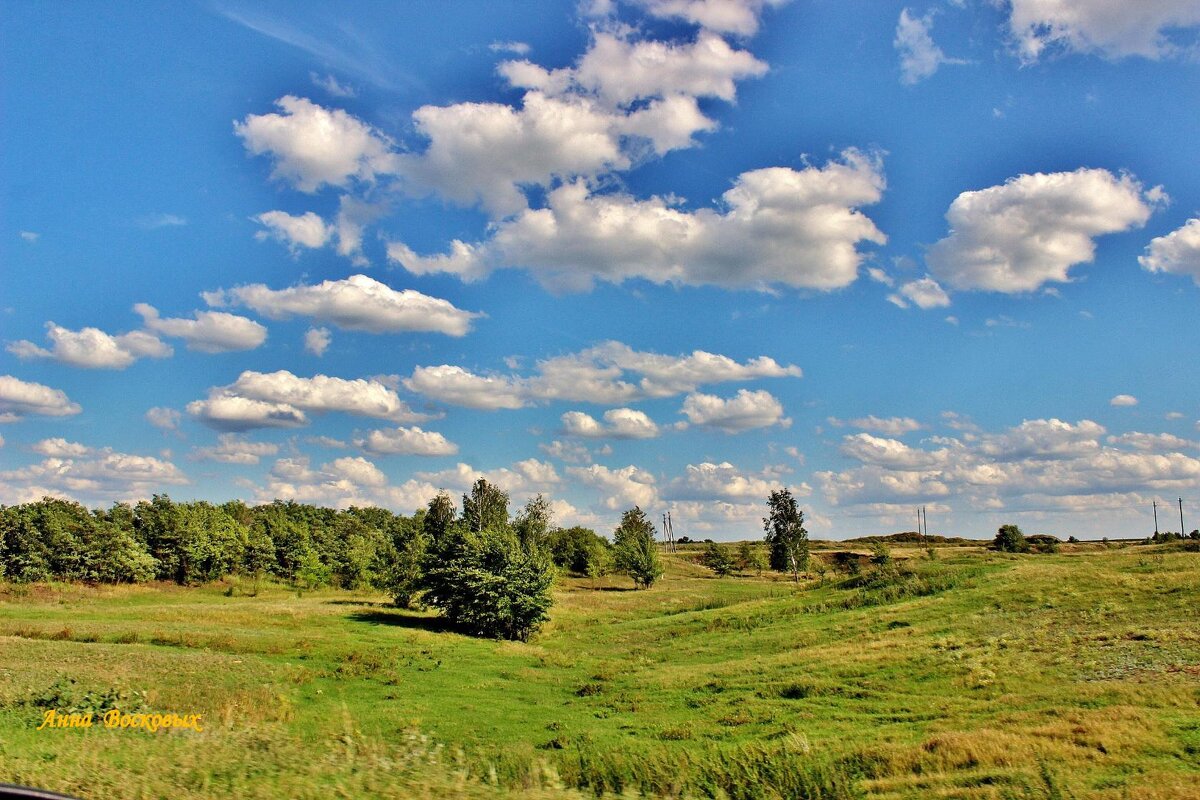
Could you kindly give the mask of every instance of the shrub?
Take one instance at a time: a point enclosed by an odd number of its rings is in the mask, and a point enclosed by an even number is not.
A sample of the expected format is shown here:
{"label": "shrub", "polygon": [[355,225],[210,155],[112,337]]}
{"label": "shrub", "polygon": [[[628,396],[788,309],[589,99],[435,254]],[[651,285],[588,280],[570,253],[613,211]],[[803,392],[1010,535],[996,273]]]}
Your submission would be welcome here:
{"label": "shrub", "polygon": [[555,565],[579,575],[589,575],[594,565],[601,565],[605,560],[611,547],[607,541],[590,529],[578,526],[570,528],[551,530],[545,538],[546,547]]}
{"label": "shrub", "polygon": [[702,557],[702,563],[718,575],[723,577],[732,574],[735,569],[735,562],[727,547],[712,542],[706,549]]}
{"label": "shrub", "polygon": [[1029,547],[1024,535],[1018,526],[1010,524],[1000,526],[997,534],[992,543],[992,547],[997,551],[1019,553],[1028,551]]}
{"label": "shrub", "polygon": [[296,581],[306,589],[312,590],[329,584],[332,574],[331,568],[323,563],[315,551],[310,549],[301,556],[296,573]]}
{"label": "shrub", "polygon": [[862,571],[864,562],[870,560],[865,557],[857,553],[848,551],[837,551],[830,554],[834,568],[840,572],[853,576],[859,575]]}
{"label": "shrub", "polygon": [[737,559],[737,565],[739,569],[748,571],[753,570],[756,574],[760,575],[767,565],[767,561],[762,550],[754,546],[749,542],[742,542],[739,547]]}
{"label": "shrub", "polygon": [[1025,542],[1028,550],[1038,553],[1056,553],[1060,551],[1061,547],[1061,541],[1057,538],[1053,536],[1044,534],[1037,534],[1026,537]]}
{"label": "shrub", "polygon": [[611,547],[605,541],[603,545],[595,547],[589,550],[584,574],[593,579],[609,574],[614,569],[614,559]]}

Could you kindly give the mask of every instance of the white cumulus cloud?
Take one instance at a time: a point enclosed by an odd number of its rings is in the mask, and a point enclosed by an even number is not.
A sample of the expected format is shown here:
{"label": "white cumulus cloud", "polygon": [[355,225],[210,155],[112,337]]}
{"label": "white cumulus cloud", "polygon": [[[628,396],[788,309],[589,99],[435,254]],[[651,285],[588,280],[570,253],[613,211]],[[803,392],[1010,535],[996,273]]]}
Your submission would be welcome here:
{"label": "white cumulus cloud", "polygon": [[[1111,0],[1010,0],[1011,8],[1009,27],[1020,58],[1028,62],[1037,61],[1047,50],[1058,48],[1081,53],[1095,53],[1111,59],[1133,56],[1158,59],[1194,52],[1197,40],[1196,26],[1200,26],[1200,6],[1193,0],[1138,0],[1134,2],[1115,2]],[[1173,32],[1183,36],[1172,37]]]}
{"label": "white cumulus cloud", "polygon": [[894,46],[900,55],[901,82],[907,85],[913,85],[934,75],[942,64],[965,64],[962,60],[947,57],[940,47],[932,39],[931,30],[933,22],[933,13],[920,17],[914,17],[906,7],[901,12],[895,33]]}
{"label": "white cumulus cloud", "polygon": [[766,390],[753,391],[742,388],[734,397],[726,399],[713,395],[694,393],[687,396],[681,410],[690,425],[714,428],[730,434],[752,429],[780,425],[787,428],[792,421],[783,416],[783,408],[780,402]]}
{"label": "white cumulus cloud", "polygon": [[656,504],[659,496],[655,478],[653,474],[634,465],[613,469],[597,464],[586,467],[567,467],[567,473],[581,483],[600,493],[602,506],[610,511],[625,510],[636,505],[644,509],[648,509]]}
{"label": "white cumulus cloud", "polygon": [[0,375],[0,422],[6,423],[13,422],[31,415],[60,417],[78,414],[82,410],[80,405],[71,401],[63,391],[33,382],[27,382],[10,375]]}
{"label": "white cumulus cloud", "polygon": [[1143,268],[1151,272],[1162,272],[1183,275],[1190,275],[1195,284],[1200,287],[1200,218],[1192,218],[1179,228],[1163,236],[1153,239],[1148,246],[1145,255],[1139,257],[1139,262]]}
{"label": "white cumulus cloud", "polygon": [[16,469],[0,471],[0,496],[8,496],[19,502],[48,494],[58,496],[79,497],[96,504],[117,501],[135,501],[163,491],[164,486],[187,484],[188,480],[185,474],[168,459],[118,452],[108,448],[95,449],[58,439],[42,441],[35,449],[50,454],[40,462]]}
{"label": "white cumulus cloud", "polygon": [[304,342],[305,350],[311,354],[320,357],[324,355],[332,340],[331,333],[327,328],[321,327],[311,328],[305,333]]}
{"label": "white cumulus cloud", "polygon": [[227,431],[240,431],[263,427],[299,427],[308,424],[306,412],[320,414],[338,412],[399,422],[423,421],[427,416],[415,413],[401,400],[393,389],[374,379],[343,379],[319,374],[307,379],[283,370],[272,373],[244,371],[233,384],[210,389],[208,398],[188,403],[187,411],[211,427]]}
{"label": "white cumulus cloud", "polygon": [[771,473],[756,475],[743,472],[729,462],[703,462],[699,464],[688,464],[682,477],[674,479],[669,486],[669,499],[721,500],[736,502],[752,501],[763,504],[771,491],[780,488],[781,484],[777,475]]}
{"label": "white cumulus cloud", "polygon": [[391,140],[343,110],[323,108],[306,99],[288,95],[275,101],[280,113],[249,115],[242,121],[234,123],[234,131],[242,140],[248,152],[254,155],[268,154],[274,161],[273,177],[288,182],[301,191],[313,193],[324,185],[345,186],[353,179],[372,181],[377,174],[389,172],[393,159]]}
{"label": "white cumulus cloud", "polygon": [[180,411],[166,407],[152,407],[145,413],[144,417],[151,425],[164,431],[172,431],[177,430],[182,416]]}
{"label": "white cumulus cloud", "polygon": [[946,214],[951,234],[930,247],[926,260],[936,278],[956,289],[1015,293],[1036,291],[1048,282],[1070,282],[1070,267],[1094,260],[1095,237],[1141,227],[1166,196],[1157,188],[1146,191],[1131,175],[1116,176],[1104,169],[1080,169],[1073,172],[1023,174],[997,186],[959,194]]}
{"label": "white cumulus cloud", "polygon": [[321,248],[330,241],[335,232],[334,226],[326,224],[320,216],[310,211],[300,215],[291,215],[283,211],[273,210],[257,215],[254,219],[266,228],[255,235],[260,240],[271,238],[285,245],[295,254],[301,247],[311,249]]}
{"label": "white cumulus cloud", "polygon": [[1106,429],[1089,419],[1071,423],[1055,419],[1034,419],[1000,432],[969,434],[961,439],[934,437],[934,450],[907,446],[898,441],[863,434],[845,439],[841,452],[861,462],[862,466],[840,472],[817,472],[827,500],[834,505],[853,506],[869,513],[894,504],[922,503],[939,497],[983,511],[1083,511],[1140,505],[1152,495],[1185,490],[1200,478],[1200,458],[1194,457],[1196,444],[1172,435],[1135,432],[1103,438]]}
{"label": "white cumulus cloud", "polygon": [[34,452],[48,457],[59,458],[76,458],[84,456],[91,452],[90,448],[80,443],[68,441],[60,437],[58,438],[44,439],[32,445],[30,449]]}
{"label": "white cumulus cloud", "polygon": [[837,427],[849,426],[894,437],[919,430],[923,427],[917,420],[909,417],[895,417],[881,418],[873,415],[846,420],[833,417],[827,419],[830,425]]}
{"label": "white cumulus cloud", "polygon": [[458,446],[446,439],[442,433],[427,431],[415,426],[372,430],[364,437],[353,440],[355,446],[371,454],[384,455],[450,456],[458,453]]}
{"label": "white cumulus cloud", "polygon": [[404,386],[409,390],[448,404],[470,408],[492,410],[504,408],[515,409],[527,405],[525,390],[519,382],[505,376],[481,376],[457,366],[448,365],[416,367],[410,377],[404,379]]}
{"label": "white cumulus cloud", "polygon": [[763,289],[775,285],[828,290],[844,287],[856,280],[863,257],[857,246],[862,242],[884,244],[887,238],[859,208],[880,201],[885,183],[878,157],[849,149],[836,161],[797,170],[780,166],[741,173],[718,207],[686,211],[658,196],[643,200],[621,193],[594,194],[584,182],[567,183],[549,192],[546,207],[527,210],[496,225],[489,240],[475,246],[456,241],[449,256],[420,257],[400,242],[388,245],[389,257],[415,274],[448,271],[468,277],[486,274],[490,269],[512,267],[526,269],[551,288],[584,291],[596,280],[618,283],[638,277],[656,283]]}
{"label": "white cumulus cloud", "polygon": [[697,350],[690,354],[675,356],[635,350],[620,342],[608,341],[579,352],[538,361],[532,375],[480,375],[455,365],[417,367],[403,385],[410,390],[449,404],[482,409],[519,408],[543,401],[568,400],[601,403],[623,403],[642,398],[661,398],[692,391],[705,384],[773,377],[801,377],[802,371],[795,365],[781,365],[772,358],[760,356],[741,363],[727,356]]}
{"label": "white cumulus cloud", "polygon": [[761,15],[765,9],[783,6],[789,0],[632,0],[653,16],[669,19],[680,19],[713,31],[744,36],[753,35],[758,29]]}
{"label": "white cumulus cloud", "polygon": [[659,435],[659,427],[643,412],[627,408],[609,409],[604,414],[602,423],[584,412],[570,411],[563,414],[561,418],[564,433],[585,438],[642,439],[654,438]]}
{"label": "white cumulus cloud", "polygon": [[265,442],[253,442],[233,433],[223,433],[218,436],[218,444],[211,447],[194,449],[193,456],[198,460],[209,460],[221,463],[240,465],[251,465],[259,463],[260,458],[276,455],[279,449],[277,445]]}
{"label": "white cumulus cloud", "polygon": [[915,305],[923,310],[933,308],[949,306],[951,302],[947,293],[935,280],[929,277],[925,277],[920,279],[904,283],[897,292],[888,296],[889,301],[901,308],[907,308],[910,303]]}
{"label": "white cumulus cloud", "polygon": [[89,327],[74,331],[47,321],[46,326],[50,348],[43,348],[27,340],[11,342],[6,349],[21,359],[46,358],[77,367],[96,369],[124,369],[140,358],[165,358],[173,354],[172,349],[151,333],[136,331],[113,336],[97,328]]}
{"label": "white cumulus cloud", "polygon": [[206,311],[193,311],[193,318],[162,318],[154,307],[144,303],[134,305],[134,311],[142,316],[145,329],[161,336],[184,339],[188,349],[208,353],[218,353],[248,350],[259,347],[267,338],[267,331],[264,326],[248,318],[224,312]]}
{"label": "white cumulus cloud", "polygon": [[275,291],[262,284],[252,284],[205,294],[204,298],[211,305],[240,304],[273,319],[282,319],[293,316],[304,316],[345,329],[373,333],[408,332],[434,332],[463,337],[470,329],[472,320],[481,315],[458,309],[448,301],[408,289],[398,291],[368,276],[359,274],[340,280],[327,280],[315,285],[299,285]]}

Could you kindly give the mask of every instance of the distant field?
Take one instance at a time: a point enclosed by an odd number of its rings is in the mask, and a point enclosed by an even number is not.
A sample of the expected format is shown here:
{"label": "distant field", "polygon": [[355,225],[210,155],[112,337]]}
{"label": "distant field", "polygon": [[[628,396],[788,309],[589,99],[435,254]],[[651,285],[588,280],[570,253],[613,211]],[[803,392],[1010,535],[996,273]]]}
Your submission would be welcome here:
{"label": "distant field", "polygon": [[[66,585],[0,586],[0,780],[37,785],[89,798],[580,797],[606,792],[659,796],[945,798],[1200,798],[1200,555],[1145,547],[1108,550],[1087,546],[1053,555],[1001,555],[970,547],[945,547],[934,560],[918,549],[892,549],[912,567],[908,577],[848,585],[843,575],[795,585],[777,575],[715,578],[682,555],[668,558],[666,579],[648,591],[629,591],[629,580],[560,578],[550,623],[527,644],[473,639],[446,630],[429,614],[393,609],[379,595],[264,587],[253,597],[247,581],[186,588],[163,585],[91,588]],[[110,691],[127,694],[126,706],[204,715],[204,731],[36,730],[47,704],[79,704]]]}

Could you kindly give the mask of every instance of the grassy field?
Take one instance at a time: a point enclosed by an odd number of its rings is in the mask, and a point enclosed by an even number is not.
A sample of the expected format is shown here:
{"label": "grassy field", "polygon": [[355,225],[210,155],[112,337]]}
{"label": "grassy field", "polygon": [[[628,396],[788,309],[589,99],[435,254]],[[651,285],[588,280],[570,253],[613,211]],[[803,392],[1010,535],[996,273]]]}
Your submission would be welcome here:
{"label": "grassy field", "polygon": [[[1004,555],[966,547],[946,548],[933,560],[917,549],[892,551],[911,568],[905,577],[848,585],[844,576],[794,585],[778,576],[717,578],[683,558],[669,557],[666,579],[648,591],[630,591],[628,580],[560,578],[550,623],[527,644],[458,636],[428,614],[391,608],[381,596],[262,587],[253,597],[247,582],[191,587],[0,586],[0,780],[43,786],[89,798],[529,797],[640,796],[872,798],[1200,798],[1200,555],[1145,547],[1082,546],[1053,555]],[[125,708],[203,714],[204,731],[36,730],[47,707],[96,706],[116,692]]]}

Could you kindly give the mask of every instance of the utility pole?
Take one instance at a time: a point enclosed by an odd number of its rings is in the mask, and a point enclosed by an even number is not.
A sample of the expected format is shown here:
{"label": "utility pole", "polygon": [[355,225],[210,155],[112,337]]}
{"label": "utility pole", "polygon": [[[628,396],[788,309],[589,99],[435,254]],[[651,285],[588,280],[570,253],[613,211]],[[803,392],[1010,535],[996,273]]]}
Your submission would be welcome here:
{"label": "utility pole", "polygon": [[1184,529],[1185,530],[1183,512],[1182,499],[1180,496],[1179,500],[1180,522],[1181,529],[1180,534],[1180,539],[1185,538]]}
{"label": "utility pole", "polygon": [[1157,518],[1157,505],[1156,500],[1153,500],[1154,523],[1155,525],[1155,537],[1157,537],[1159,533]]}
{"label": "utility pole", "polygon": [[928,536],[928,528],[927,511],[925,506],[922,506],[922,516],[924,523],[924,530],[923,534],[927,544]]}

